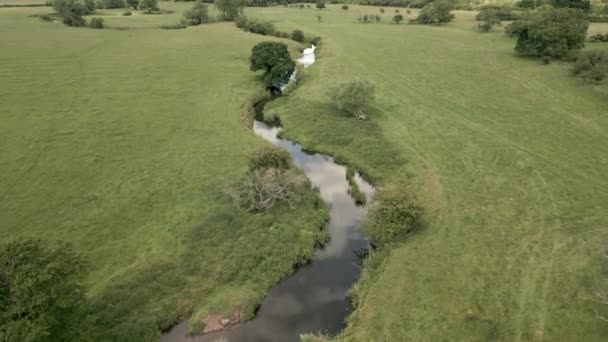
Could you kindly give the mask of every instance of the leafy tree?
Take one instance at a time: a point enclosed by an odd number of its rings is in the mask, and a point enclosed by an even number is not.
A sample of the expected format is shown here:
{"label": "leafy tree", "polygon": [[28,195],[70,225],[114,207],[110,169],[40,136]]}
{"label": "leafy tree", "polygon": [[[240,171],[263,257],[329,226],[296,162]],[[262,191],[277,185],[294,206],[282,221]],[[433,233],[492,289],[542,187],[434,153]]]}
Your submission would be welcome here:
{"label": "leafy tree", "polygon": [[233,21],[237,19],[241,14],[242,16],[243,9],[245,5],[245,0],[215,0],[215,4],[217,8],[221,13],[221,14],[224,19]]}
{"label": "leafy tree", "polygon": [[360,78],[355,78],[353,79],[339,84],[329,89],[328,94],[340,110],[346,111],[354,115],[358,119],[365,119],[366,115],[365,112],[374,98],[375,84],[368,80]]}
{"label": "leafy tree", "polygon": [[423,210],[416,202],[410,191],[406,187],[393,185],[378,190],[374,197],[373,201],[370,205],[364,224],[364,229],[368,235],[371,241],[376,248],[381,248],[389,244],[402,242],[413,232],[418,229],[421,225]]}
{"label": "leafy tree", "polygon": [[608,52],[601,50],[592,50],[580,53],[575,62],[573,69],[573,74],[578,77],[582,78],[586,83],[595,84],[602,82],[606,77],[608,73]]}
{"label": "leafy tree", "polygon": [[585,13],[589,12],[591,8],[591,4],[589,0],[551,0],[551,4],[555,7],[560,8],[570,8],[583,10]]}
{"label": "leafy tree", "polygon": [[125,6],[125,4],[124,0],[103,0],[102,4],[105,9],[124,8]]}
{"label": "leafy tree", "polygon": [[53,7],[56,13],[63,17],[67,16],[69,14],[76,16],[81,16],[90,14],[93,11],[86,5],[89,4],[90,6],[90,3],[84,1],[76,0],[53,0]]}
{"label": "leafy tree", "polygon": [[295,68],[295,64],[290,55],[286,44],[279,42],[262,42],[257,44],[253,47],[250,59],[250,69],[253,71],[264,70],[263,80],[266,86],[273,92],[279,92],[282,85],[287,83]]}
{"label": "leafy tree", "polygon": [[416,21],[421,24],[436,24],[447,23],[451,21],[454,17],[454,15],[450,13],[453,5],[451,1],[447,0],[437,0],[430,3],[423,7],[418,16]]}
{"label": "leafy tree", "polygon": [[139,8],[148,12],[149,13],[151,13],[153,11],[158,10],[158,0],[139,0]]}
{"label": "leafy tree", "polygon": [[73,12],[67,12],[63,14],[62,15],[62,21],[65,25],[69,26],[76,27],[84,26],[86,23],[85,19],[81,16]]}
{"label": "leafy tree", "polygon": [[326,7],[325,5],[325,1],[323,0],[317,0],[316,4],[316,8],[320,9],[321,10],[325,8]]}
{"label": "leafy tree", "polygon": [[517,36],[517,41],[515,50],[522,55],[550,58],[563,58],[575,51],[583,48],[589,23],[586,16],[582,11],[568,8],[563,8],[543,7],[536,10],[523,19],[514,22],[507,28],[506,32],[512,36]]}
{"label": "leafy tree", "polygon": [[137,9],[139,4],[139,0],[126,0],[127,5],[131,7],[135,10]]}
{"label": "leafy tree", "polygon": [[501,21],[497,14],[495,10],[491,8],[484,8],[477,14],[476,19],[478,21],[477,25],[477,29],[483,32],[491,31],[494,25],[500,25]]}
{"label": "leafy tree", "polygon": [[298,42],[303,42],[305,38],[304,35],[304,33],[300,30],[296,30],[298,29],[294,30],[293,31],[291,35],[291,39]]}
{"label": "leafy tree", "polygon": [[98,29],[103,29],[104,27],[104,19],[102,18],[92,18],[89,23],[89,27],[91,28]]}
{"label": "leafy tree", "polygon": [[183,17],[183,25],[198,25],[210,22],[209,21],[209,16],[208,9],[209,8],[199,0],[195,2],[193,7],[184,12]]}
{"label": "leafy tree", "polygon": [[0,246],[0,340],[7,341],[33,342],[38,341],[75,341],[80,340],[79,336],[82,308],[85,298],[82,284],[85,274],[85,264],[69,245],[64,243],[57,246],[46,246],[39,240],[14,240]]}
{"label": "leafy tree", "polygon": [[395,15],[392,19],[395,24],[399,24],[404,19],[403,15],[399,14]]}

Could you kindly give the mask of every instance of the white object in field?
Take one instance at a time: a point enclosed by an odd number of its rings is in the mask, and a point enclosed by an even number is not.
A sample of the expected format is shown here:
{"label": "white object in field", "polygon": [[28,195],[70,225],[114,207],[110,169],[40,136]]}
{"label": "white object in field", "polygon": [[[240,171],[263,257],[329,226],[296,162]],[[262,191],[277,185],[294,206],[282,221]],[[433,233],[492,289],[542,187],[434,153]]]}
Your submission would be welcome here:
{"label": "white object in field", "polygon": [[309,67],[311,65],[315,62],[315,54],[316,46],[312,45],[310,48],[304,49],[303,54],[304,55],[297,60],[297,61],[305,67]]}

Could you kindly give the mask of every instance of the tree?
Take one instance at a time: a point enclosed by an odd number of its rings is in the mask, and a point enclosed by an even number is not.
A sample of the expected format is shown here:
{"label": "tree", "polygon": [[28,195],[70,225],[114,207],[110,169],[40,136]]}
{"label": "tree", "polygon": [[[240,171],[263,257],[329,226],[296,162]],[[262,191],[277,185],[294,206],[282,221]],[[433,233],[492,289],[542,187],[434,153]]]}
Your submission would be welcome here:
{"label": "tree", "polygon": [[395,15],[392,19],[395,24],[399,24],[404,19],[403,15],[399,14]]}
{"label": "tree", "polygon": [[453,5],[449,0],[437,0],[430,3],[423,7],[418,16],[416,21],[421,24],[436,24],[447,23],[451,21],[454,17],[454,15],[450,13]]}
{"label": "tree", "polygon": [[348,10],[349,8],[349,6],[345,4],[346,5],[342,5],[342,10]]}
{"label": "tree", "polygon": [[507,29],[507,33],[518,38],[515,49],[520,55],[533,56],[547,58],[563,58],[584,47],[587,31],[589,24],[585,13],[579,10],[564,8],[543,7],[536,10],[521,20],[513,22]]}
{"label": "tree", "polygon": [[497,14],[495,10],[491,8],[484,8],[477,14],[476,19],[478,21],[477,25],[477,29],[483,32],[491,31],[494,25],[500,25],[501,21]]}
{"label": "tree", "polygon": [[83,1],[77,0],[55,0],[51,3],[53,3],[53,8],[57,14],[59,14],[62,18],[68,15],[81,16],[90,14],[93,10],[86,5],[91,3]]}
{"label": "tree", "polygon": [[0,335],[3,341],[33,342],[38,341],[78,341],[83,304],[85,300],[83,282],[85,274],[85,265],[81,258],[73,250],[70,245],[65,243],[54,246],[46,246],[39,240],[14,240],[0,246]]}
{"label": "tree", "polygon": [[380,188],[374,196],[374,200],[369,207],[364,224],[364,229],[373,244],[377,248],[381,248],[389,244],[402,242],[413,232],[421,226],[423,210],[417,203],[411,191],[408,191],[407,187],[396,185]]}
{"label": "tree", "polygon": [[103,29],[104,27],[104,19],[102,18],[92,18],[89,23],[89,27],[91,28],[98,29]]}
{"label": "tree", "polygon": [[207,5],[201,2],[203,1],[197,0],[193,7],[184,12],[182,21],[184,25],[193,25],[191,26],[207,23],[209,22],[209,16],[208,9]]}
{"label": "tree", "polygon": [[139,0],[126,0],[127,5],[131,7],[135,10],[137,9],[139,4]]}
{"label": "tree", "polygon": [[365,119],[366,115],[365,112],[374,98],[375,84],[368,80],[360,78],[354,78],[354,79],[341,83],[329,89],[328,94],[340,110],[346,111],[354,115],[358,119]]}
{"label": "tree", "polygon": [[555,7],[560,8],[569,8],[578,9],[582,10],[587,13],[589,12],[591,8],[591,4],[589,0],[551,0],[551,4]]}
{"label": "tree", "polygon": [[286,44],[279,42],[262,42],[257,44],[253,47],[250,59],[250,69],[253,71],[264,70],[263,80],[268,89],[273,92],[280,92],[280,87],[288,82],[291,75],[295,69],[295,64],[290,55]]}
{"label": "tree", "polygon": [[124,0],[103,0],[102,4],[105,9],[124,8],[125,6],[125,4]]}
{"label": "tree", "polygon": [[215,0],[215,4],[224,19],[233,21],[237,19],[242,13],[245,5],[245,0]]}
{"label": "tree", "polygon": [[151,13],[153,11],[158,10],[158,0],[139,0],[139,8],[148,12],[149,13]]}
{"label": "tree", "polygon": [[603,81],[606,77],[608,73],[608,52],[601,50],[593,50],[580,53],[574,64],[573,71],[574,75],[583,79],[587,84],[597,84]]}
{"label": "tree", "polygon": [[291,35],[291,39],[298,42],[303,42],[305,38],[304,35],[304,33],[300,30],[296,30],[298,29],[294,30],[293,31]]}
{"label": "tree", "polygon": [[320,9],[321,10],[325,8],[326,7],[325,5],[325,1],[323,0],[317,0],[316,4],[316,8]]}

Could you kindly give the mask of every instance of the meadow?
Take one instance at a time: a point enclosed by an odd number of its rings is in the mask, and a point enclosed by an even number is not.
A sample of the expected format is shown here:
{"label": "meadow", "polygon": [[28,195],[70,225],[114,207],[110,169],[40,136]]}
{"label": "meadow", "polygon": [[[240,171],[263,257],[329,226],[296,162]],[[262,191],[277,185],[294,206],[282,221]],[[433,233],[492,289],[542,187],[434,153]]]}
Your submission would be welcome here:
{"label": "meadow", "polygon": [[[589,299],[602,277],[599,250],[607,244],[608,207],[608,93],[605,86],[589,87],[570,75],[568,63],[544,64],[514,55],[514,42],[498,30],[485,34],[474,32],[474,12],[455,11],[456,21],[446,26],[394,25],[390,21],[395,9],[351,5],[348,11],[333,5],[322,11],[279,7],[245,9],[249,17],[272,21],[282,32],[301,28],[307,35],[324,37],[316,64],[302,72],[298,89],[268,106],[280,115],[285,136],[312,150],[324,151],[360,171],[379,186],[395,183],[414,183],[426,212],[424,229],[399,246],[369,259],[353,294],[357,307],[339,341],[521,340],[606,340],[608,326],[594,316],[599,307]],[[28,15],[50,12],[49,8],[0,8],[0,156],[0,232],[3,236],[60,239],[72,242],[91,264],[87,284],[99,338],[144,339],[158,322],[165,328],[181,317],[241,311],[249,315],[270,286],[310,254],[327,214],[314,192],[308,192],[296,211],[283,207],[262,215],[237,211],[222,190],[244,172],[249,154],[266,144],[241,123],[241,104],[262,90],[259,79],[248,70],[248,54],[255,43],[273,38],[243,33],[231,23],[218,23],[179,30],[159,30],[160,25],[176,24],[187,5],[161,2],[161,8],[175,10],[175,14],[121,16],[118,9],[102,14],[109,27],[129,30],[94,30],[44,22]],[[336,110],[325,94],[334,81],[359,75],[377,83],[377,97],[367,121],[358,121]],[[379,24],[359,24],[354,18],[363,13],[383,16]],[[591,30],[602,31],[602,25],[593,24]],[[601,42],[588,47],[608,48]]]}
{"label": "meadow", "polygon": [[[473,31],[475,13],[457,11],[454,23],[442,26],[396,25],[389,22],[395,10],[352,6],[346,11],[330,5],[319,22],[313,9],[250,9],[249,15],[273,21],[280,30],[298,28],[325,39],[316,64],[306,71],[298,90],[272,104],[284,126],[284,135],[311,149],[330,153],[367,175],[379,185],[402,182],[416,184],[427,212],[425,228],[402,245],[369,261],[362,280],[353,291],[358,306],[340,340],[357,341],[421,341],[454,340],[481,341],[559,340],[602,341],[608,336],[608,325],[596,318],[595,310],[606,310],[589,299],[603,277],[600,250],[607,245],[608,204],[608,99],[605,87],[589,87],[570,75],[569,64],[558,62],[547,65],[514,55],[514,42],[499,29],[487,35]],[[358,75],[376,82],[377,96],[369,121],[358,121],[337,111],[325,94],[333,82]],[[382,15],[381,23],[359,24],[354,18],[367,12]],[[606,48],[605,44],[587,46]]]}
{"label": "meadow", "polygon": [[309,257],[317,240],[323,239],[326,209],[314,191],[307,192],[295,210],[283,206],[262,215],[237,210],[223,190],[244,174],[250,153],[268,145],[241,122],[242,103],[264,90],[256,75],[249,71],[248,58],[252,46],[266,38],[241,32],[232,22],[178,30],[145,29],[124,31],[70,28],[58,23],[48,23],[28,15],[50,12],[50,8],[0,8],[0,170],[0,234],[3,238],[36,237],[48,241],[64,240],[73,243],[89,264],[90,272],[86,281],[94,325],[94,340],[112,339],[134,341],[157,333],[156,323],[166,327],[191,314],[197,319],[211,312],[230,316],[239,310],[246,319],[270,287],[292,270],[293,265]]}

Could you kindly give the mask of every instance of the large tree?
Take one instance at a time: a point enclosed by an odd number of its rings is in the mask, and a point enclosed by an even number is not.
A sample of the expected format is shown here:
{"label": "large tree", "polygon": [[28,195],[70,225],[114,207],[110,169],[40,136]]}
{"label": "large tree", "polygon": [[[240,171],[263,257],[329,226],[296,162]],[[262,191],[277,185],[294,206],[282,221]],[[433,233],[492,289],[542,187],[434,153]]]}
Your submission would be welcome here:
{"label": "large tree", "polygon": [[217,8],[221,13],[222,17],[227,20],[234,20],[239,17],[242,13],[245,5],[245,0],[215,0],[215,4]]}
{"label": "large tree", "polygon": [[563,58],[567,56],[571,53],[584,47],[587,31],[589,24],[587,17],[583,11],[567,8],[555,8],[548,6],[540,8],[529,14],[526,18],[516,21],[508,28],[507,32],[513,36],[517,36],[517,41],[515,49],[519,54],[524,55],[548,58]]}
{"label": "large tree", "polygon": [[257,43],[253,48],[250,60],[250,69],[253,71],[264,70],[263,80],[269,90],[274,92],[278,92],[281,86],[287,83],[295,69],[295,64],[290,55],[286,44],[281,42],[267,42]]}
{"label": "large tree", "polygon": [[70,245],[64,243],[54,246],[47,246],[39,240],[15,240],[0,246],[0,341],[79,341],[79,323],[81,319],[81,308],[84,301],[84,292],[82,284],[85,273],[85,265],[81,258],[73,251]]}
{"label": "large tree", "polygon": [[183,17],[183,23],[187,25],[198,25],[210,22],[209,21],[209,16],[207,4],[203,4],[201,0],[197,0],[193,7],[184,12]]}
{"label": "large tree", "polygon": [[416,20],[418,23],[425,24],[436,24],[447,23],[451,21],[455,16],[449,12],[453,8],[453,3],[449,0],[437,0],[430,3],[423,7],[418,16]]}

